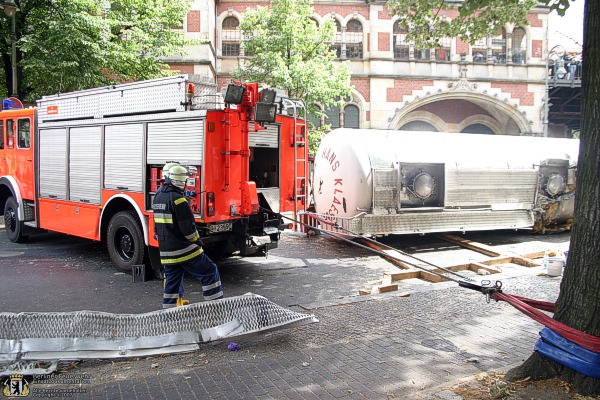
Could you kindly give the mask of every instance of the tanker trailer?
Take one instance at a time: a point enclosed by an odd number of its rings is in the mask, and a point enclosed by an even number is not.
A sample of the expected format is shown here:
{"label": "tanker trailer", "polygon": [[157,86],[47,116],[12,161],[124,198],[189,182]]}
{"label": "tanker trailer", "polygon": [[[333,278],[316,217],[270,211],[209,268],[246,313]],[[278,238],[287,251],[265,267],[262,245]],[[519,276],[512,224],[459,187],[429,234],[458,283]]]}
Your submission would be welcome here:
{"label": "tanker trailer", "polygon": [[[360,129],[342,129],[335,129],[323,138],[314,160],[313,193],[316,214],[356,234],[374,235],[531,228],[541,231],[560,230],[570,226],[573,210],[576,166],[579,140],[518,136],[465,134],[457,133]],[[321,224],[323,230],[330,224]]]}

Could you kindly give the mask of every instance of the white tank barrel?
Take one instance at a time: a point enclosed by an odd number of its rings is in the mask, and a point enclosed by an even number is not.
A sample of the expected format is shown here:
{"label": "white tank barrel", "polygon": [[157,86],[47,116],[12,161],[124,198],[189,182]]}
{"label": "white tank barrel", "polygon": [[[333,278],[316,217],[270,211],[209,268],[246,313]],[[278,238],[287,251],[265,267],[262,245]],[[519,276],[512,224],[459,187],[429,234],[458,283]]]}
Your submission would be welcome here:
{"label": "white tank barrel", "polygon": [[574,190],[574,171],[578,154],[578,140],[515,136],[359,129],[337,129],[324,136],[315,158],[313,185],[316,213],[347,219],[355,218],[354,225],[364,233],[378,234],[514,228],[530,227],[534,225],[533,212],[539,204],[538,191],[548,202],[564,201],[564,196]]}

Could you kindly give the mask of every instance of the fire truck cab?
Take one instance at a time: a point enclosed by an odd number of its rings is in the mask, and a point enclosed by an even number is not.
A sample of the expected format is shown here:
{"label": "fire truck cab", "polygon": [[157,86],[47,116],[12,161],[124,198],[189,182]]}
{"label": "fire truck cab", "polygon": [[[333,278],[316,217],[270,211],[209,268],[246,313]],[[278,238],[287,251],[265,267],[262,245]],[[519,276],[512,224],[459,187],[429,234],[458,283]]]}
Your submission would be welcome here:
{"label": "fire truck cab", "polygon": [[156,276],[162,273],[158,260],[152,206],[154,194],[161,184],[163,164],[174,161],[197,173],[188,179],[185,194],[196,217],[197,226],[206,250],[217,255],[227,255],[236,252],[243,256],[265,253],[276,246],[281,230],[286,228],[281,213],[298,213],[306,208],[308,130],[304,118],[305,108],[301,100],[288,99],[273,89],[259,90],[258,84],[231,83],[219,94],[213,81],[194,75],[180,75],[154,80],[130,83],[42,97],[35,108],[24,108],[17,99],[5,99],[0,116],[0,206],[9,239],[14,242],[26,241],[28,235],[40,230],[48,230],[106,242],[110,258],[119,270],[130,272],[135,265],[150,264]]}

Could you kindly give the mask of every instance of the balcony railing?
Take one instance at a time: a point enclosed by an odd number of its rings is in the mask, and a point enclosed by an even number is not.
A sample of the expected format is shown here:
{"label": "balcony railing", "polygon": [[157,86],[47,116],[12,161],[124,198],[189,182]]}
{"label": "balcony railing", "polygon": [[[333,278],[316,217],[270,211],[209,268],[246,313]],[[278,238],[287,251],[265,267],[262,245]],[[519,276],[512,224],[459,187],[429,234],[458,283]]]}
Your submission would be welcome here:
{"label": "balcony railing", "polygon": [[556,60],[548,60],[548,83],[557,86],[570,84],[574,85],[581,84],[582,72],[582,61]]}

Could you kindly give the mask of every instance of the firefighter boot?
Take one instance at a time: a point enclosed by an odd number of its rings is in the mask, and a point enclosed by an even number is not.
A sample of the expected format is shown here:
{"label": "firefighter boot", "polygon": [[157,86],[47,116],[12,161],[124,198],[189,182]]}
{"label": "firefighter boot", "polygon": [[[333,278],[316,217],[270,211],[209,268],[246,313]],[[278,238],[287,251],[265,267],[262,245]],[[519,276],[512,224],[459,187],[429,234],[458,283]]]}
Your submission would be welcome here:
{"label": "firefighter boot", "polygon": [[186,300],[180,297],[178,297],[177,300],[177,307],[179,307],[184,306],[189,304],[189,300]]}

